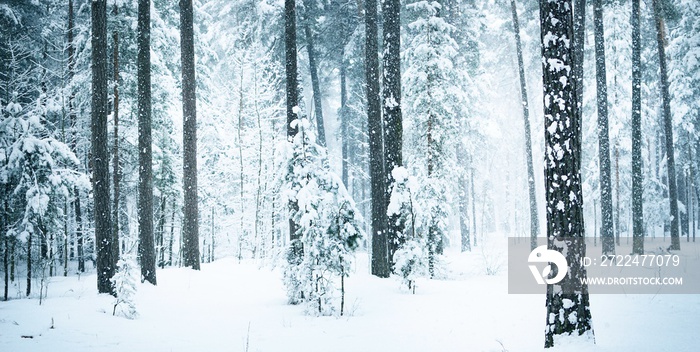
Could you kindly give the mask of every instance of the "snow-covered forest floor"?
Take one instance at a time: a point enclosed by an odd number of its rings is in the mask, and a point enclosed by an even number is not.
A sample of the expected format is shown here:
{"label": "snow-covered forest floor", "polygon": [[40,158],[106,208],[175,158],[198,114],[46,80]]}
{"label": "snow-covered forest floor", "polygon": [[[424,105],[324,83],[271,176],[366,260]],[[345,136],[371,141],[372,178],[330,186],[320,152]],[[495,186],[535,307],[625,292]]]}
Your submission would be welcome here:
{"label": "snow-covered forest floor", "polygon": [[[0,303],[0,352],[36,351],[303,351],[511,351],[542,351],[545,311],[545,295],[508,295],[507,256],[501,242],[480,247],[469,253],[447,252],[448,280],[419,280],[415,296],[402,289],[398,278],[381,279],[368,275],[367,253],[358,253],[355,272],[347,281],[346,317],[315,317],[305,315],[302,307],[287,304],[280,270],[249,261],[226,258],[202,266],[201,272],[183,268],[170,268],[158,271],[158,287],[139,283],[135,301],[140,316],[134,320],[112,316],[113,297],[97,294],[94,273],[77,277],[53,277],[48,285],[48,296],[40,303],[38,299],[16,299]],[[596,345],[575,341],[558,343],[555,351],[694,351],[700,344],[700,335],[696,333],[700,304],[700,295],[590,295]],[[486,275],[487,267],[500,269],[495,275]]]}

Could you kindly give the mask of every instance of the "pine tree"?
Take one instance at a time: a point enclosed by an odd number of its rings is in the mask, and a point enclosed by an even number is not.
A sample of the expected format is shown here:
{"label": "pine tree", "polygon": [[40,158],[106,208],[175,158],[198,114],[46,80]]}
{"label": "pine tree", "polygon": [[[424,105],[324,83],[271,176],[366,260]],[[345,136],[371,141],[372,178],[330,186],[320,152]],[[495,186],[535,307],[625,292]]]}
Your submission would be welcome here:
{"label": "pine tree", "polygon": [[304,7],[303,20],[303,28],[306,41],[306,50],[308,55],[309,65],[312,87],[314,107],[314,112],[316,119],[316,125],[318,133],[318,143],[322,146],[326,146],[326,137],[323,117],[322,96],[318,74],[318,55],[314,45],[315,40],[314,36],[315,20],[314,14],[315,10],[311,0],[303,0]]}
{"label": "pine tree", "polygon": [[391,269],[389,262],[389,258],[386,203],[387,199],[386,192],[386,183],[384,145],[384,139],[379,82],[377,3],[377,0],[368,0],[365,4],[365,63],[368,129],[369,143],[371,191],[371,205],[372,249],[371,270],[373,275],[384,278],[389,277]]}
{"label": "pine tree", "polygon": [[632,38],[632,116],[631,120],[632,128],[632,191],[633,245],[632,254],[644,254],[644,228],[643,205],[642,143],[641,112],[641,50],[640,27],[640,0],[632,0],[632,12],[631,16]]}
{"label": "pine tree", "polygon": [[611,180],[610,155],[610,145],[608,122],[608,105],[606,71],[605,44],[604,37],[603,8],[601,0],[594,0],[594,20],[596,72],[598,127],[599,155],[601,214],[602,221],[601,234],[601,238],[603,249],[603,254],[608,255],[614,255],[615,251],[614,237]]}
{"label": "pine tree", "polygon": [[108,109],[107,58],[107,29],[106,0],[94,0],[92,4],[92,100],[92,137],[91,141],[92,151],[93,184],[95,223],[95,240],[97,252],[97,262],[98,292],[103,293],[115,294],[110,278],[115,274],[117,260],[113,247],[119,245],[112,242],[112,233],[110,204],[109,173],[109,154],[107,148],[108,143],[107,120]]}
{"label": "pine tree", "polygon": [[537,208],[536,192],[533,161],[532,154],[532,145],[527,91],[520,34],[520,27],[517,12],[517,8],[515,0],[511,0],[511,6],[513,21],[513,29],[515,37],[517,58],[518,62],[521,93],[521,102],[523,109],[523,114],[525,134],[525,148],[527,167],[530,214],[530,233],[531,249],[537,248],[537,237],[539,233],[539,224]]}
{"label": "pine tree", "polygon": [[184,200],[183,243],[183,264],[195,270],[200,270],[199,245],[197,167],[197,136],[195,60],[194,43],[193,10],[192,0],[180,0],[181,57],[182,73],[183,131],[183,178]]}
{"label": "pine tree", "polygon": [[572,79],[573,51],[571,43],[573,32],[572,4],[571,0],[555,2],[540,0],[540,16],[544,94],[545,134],[545,179],[547,218],[548,249],[564,253],[569,265],[567,276],[558,284],[547,284],[547,317],[545,333],[545,347],[553,347],[556,335],[577,335],[593,339],[593,334],[588,299],[588,287],[579,280],[586,277],[585,267],[580,264],[580,259],[585,253],[583,210],[580,167],[581,139],[581,111],[576,99],[576,81]]}
{"label": "pine tree", "polygon": [[[386,163],[385,169],[387,184],[387,205],[390,200],[390,193],[393,181],[392,176],[392,170],[403,165],[402,151],[403,133],[401,102],[401,60],[400,56],[401,44],[401,26],[400,13],[401,5],[399,0],[383,0],[382,4],[383,34],[383,79],[382,102],[384,125],[384,151]],[[397,239],[402,230],[397,224],[396,219],[389,217],[388,233],[387,238],[389,259],[393,266],[393,255],[398,246]]]}
{"label": "pine tree", "polygon": [[679,222],[678,195],[674,150],[673,131],[673,126],[671,113],[668,74],[667,64],[665,50],[664,23],[664,18],[659,0],[653,0],[652,3],[657,36],[657,46],[660,71],[660,82],[664,128],[667,169],[669,201],[670,205],[671,239],[672,243],[669,249],[674,250],[680,250]]}
{"label": "pine tree", "polygon": [[[693,223],[692,228],[693,241],[695,241],[695,215],[698,201],[697,178],[697,171],[700,167],[697,156],[700,151],[700,140],[698,132],[700,128],[700,116],[698,109],[700,98],[700,63],[698,51],[700,40],[700,9],[695,2],[686,0],[678,2],[678,12],[682,14],[678,25],[671,33],[672,40],[669,50],[671,60],[670,67],[670,90],[672,95],[671,106],[674,115],[680,117],[679,127],[681,132],[681,140],[685,142],[685,147],[681,147],[682,153],[686,162],[684,166],[688,174],[689,181],[686,186],[689,195],[686,201],[687,214],[692,214]],[[689,216],[685,216],[686,223]]]}
{"label": "pine tree", "polygon": [[[119,180],[120,176],[119,147],[119,84],[120,80],[119,53],[119,29],[116,25],[112,32],[113,44],[113,115],[113,145],[112,149],[113,185],[113,189],[114,193],[112,211],[112,224],[113,228],[112,233],[112,241],[119,244],[119,225],[120,197]],[[113,6],[113,16],[118,18],[119,7],[116,1]],[[113,247],[114,255],[119,257],[119,245]]]}
{"label": "pine tree", "polygon": [[[139,218],[139,239],[138,254],[141,267],[141,278],[156,286],[156,275],[153,224],[153,185],[151,115],[151,88],[150,23],[150,0],[140,0],[138,4],[138,82],[139,148],[139,200],[138,204]],[[194,109],[190,118],[194,120],[196,115]],[[187,85],[183,83],[183,89]],[[184,121],[188,122],[188,116]]]}

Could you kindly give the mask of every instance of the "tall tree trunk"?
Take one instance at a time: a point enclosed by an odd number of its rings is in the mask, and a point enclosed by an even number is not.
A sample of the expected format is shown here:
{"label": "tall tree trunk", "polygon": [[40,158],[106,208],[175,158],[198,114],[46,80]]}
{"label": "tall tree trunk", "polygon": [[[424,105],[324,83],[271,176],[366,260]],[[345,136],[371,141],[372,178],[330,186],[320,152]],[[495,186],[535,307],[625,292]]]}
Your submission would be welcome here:
{"label": "tall tree trunk", "polygon": [[[119,124],[119,78],[120,74],[119,61],[119,31],[115,28],[113,31],[113,64],[114,68],[113,85],[113,119],[114,124],[113,129],[113,148],[112,152],[113,164],[113,183],[114,193],[112,215],[113,226],[112,235],[112,240],[115,245],[113,247],[113,256],[118,259],[119,255],[119,199],[120,195],[119,182],[120,177],[119,156],[119,143],[118,145],[119,132],[118,128]],[[116,1],[113,8],[113,14],[116,18],[118,14],[118,7]]]}
{"label": "tall tree trunk", "polygon": [[[263,151],[263,135],[262,124],[258,102],[257,65],[254,64],[254,107],[256,115],[258,135],[258,167],[256,181],[255,217],[254,222],[254,236],[257,240],[260,231],[261,211],[261,204],[263,200],[262,189]],[[214,211],[212,207],[212,254],[214,245],[213,238],[213,215]],[[264,244],[264,237],[262,241]]]}
{"label": "tall tree trunk", "polygon": [[467,172],[467,153],[464,149],[464,145],[460,143],[456,151],[458,162],[463,168],[459,173],[458,185],[459,199],[459,212],[460,226],[461,248],[461,252],[471,251],[471,245],[468,210],[469,206],[468,189],[468,185],[466,176]]}
{"label": "tall tree trunk", "polygon": [[387,222],[385,158],[383,147],[383,139],[379,79],[377,4],[377,0],[367,0],[365,11],[365,54],[365,58],[368,128],[370,152],[371,203],[372,250],[371,265],[371,271],[373,275],[384,278],[389,277],[391,270],[388,257]]}
{"label": "tall tree trunk", "polygon": [[684,229],[687,242],[690,242],[690,236],[692,229],[692,222],[691,224],[694,208],[693,210],[692,189],[692,181],[691,176],[693,170],[689,169],[686,171],[685,182],[686,201],[685,205],[686,209]]}
{"label": "tall tree trunk", "polygon": [[[573,33],[572,0],[555,1],[540,0],[540,23],[541,27],[545,141],[545,178],[548,249],[557,251],[564,254],[569,264],[569,272],[561,282],[547,285],[547,319],[545,333],[545,347],[553,347],[555,336],[572,334],[589,336],[592,340],[593,334],[587,285],[583,284],[579,280],[586,277],[585,267],[580,264],[580,260],[585,254],[584,224],[580,167],[581,139],[581,114],[575,90],[576,80],[572,79],[572,73],[565,68],[573,64],[573,50],[570,44]],[[568,317],[565,319],[549,319],[550,315]],[[567,241],[560,240],[565,236]]]}
{"label": "tall tree trunk", "polygon": [[[48,79],[47,74],[47,70],[45,64],[41,66],[43,66],[41,83],[40,84],[42,93],[40,97],[40,101],[42,113],[42,119],[46,121],[46,99],[48,91],[46,80]],[[40,243],[40,262],[43,264],[44,261],[49,259],[49,248],[50,244],[44,231],[42,231],[39,239]],[[47,59],[47,44],[45,39],[44,41],[42,53],[42,62],[46,63]],[[46,12],[49,13],[49,4],[47,4]],[[41,291],[40,296],[41,298]]]}
{"label": "tall tree trunk", "polygon": [[470,167],[470,177],[471,211],[472,225],[473,243],[475,248],[478,244],[477,237],[477,228],[476,217],[475,198],[476,194],[475,193],[474,181],[475,175],[475,168],[473,164],[473,157],[469,157]]}
{"label": "tall tree trunk", "polygon": [[[68,103],[70,126],[72,133],[70,148],[73,153],[77,155],[77,114],[75,110],[75,94],[72,86],[75,73],[75,66],[76,58],[75,54],[74,29],[74,15],[73,0],[69,0],[68,5],[68,26],[67,30],[68,62],[68,80],[70,88]],[[73,203],[76,225],[76,242],[78,262],[78,272],[85,272],[83,249],[82,224],[82,217],[80,197],[80,192],[78,187],[73,187],[73,194],[74,198]]]}
{"label": "tall tree trunk", "polygon": [[349,144],[349,125],[347,107],[347,84],[346,77],[347,75],[346,70],[345,51],[343,46],[340,55],[340,93],[341,105],[339,113],[341,127],[342,149],[342,160],[341,179],[347,190],[351,190],[349,183]]}
{"label": "tall tree trunk", "polygon": [[31,287],[32,265],[32,245],[33,233],[30,231],[27,235],[27,262],[26,260],[27,265],[26,282],[26,296],[28,297],[31,293]]}
{"label": "tall tree trunk", "polygon": [[214,260],[215,239],[215,235],[214,216],[214,207],[212,207],[211,210],[211,216],[210,220],[211,228],[211,248],[209,254],[210,254],[209,258],[209,262],[213,262]]}
{"label": "tall tree trunk", "polygon": [[[239,106],[237,120],[238,118],[237,131],[238,142],[239,160],[239,175],[240,183],[239,194],[240,218],[239,227],[240,225],[239,234],[239,239],[242,239],[245,233],[244,219],[245,221],[244,180],[244,170],[242,130],[243,130],[244,93],[244,84],[243,75],[244,77],[243,65],[241,69],[239,85]],[[257,238],[255,238],[253,243],[252,254],[254,259],[256,256],[256,244]]]}
{"label": "tall tree trunk", "polygon": [[112,246],[119,245],[112,242],[112,233],[110,204],[109,163],[107,123],[108,107],[107,60],[107,31],[106,0],[93,0],[91,4],[92,14],[92,100],[91,125],[92,133],[91,137],[94,205],[95,233],[95,243],[97,254],[97,284],[99,293],[106,293],[115,294],[112,284],[110,280],[115,273],[116,263]]}
{"label": "tall tree trunk", "polygon": [[198,271],[200,267],[199,253],[198,216],[197,154],[196,81],[195,74],[193,12],[192,0],[180,0],[181,54],[182,72],[183,128],[183,180],[184,196],[183,247],[184,251],[183,256],[184,265]]}
{"label": "tall tree trunk", "polygon": [[689,141],[691,137],[689,133],[683,133],[684,131],[680,134],[685,136],[679,138],[680,145],[678,146],[681,163],[678,174],[676,178],[677,182],[678,198],[678,202],[684,205],[685,211],[679,210],[679,218],[680,228],[679,233],[680,237],[688,237],[689,214],[688,211],[688,196],[687,169],[683,165],[683,161],[688,160],[688,157],[686,153],[687,148],[684,148],[684,140]]}
{"label": "tall tree trunk", "polygon": [[[138,210],[139,230],[139,239],[138,252],[141,269],[141,280],[156,285],[156,271],[153,226],[153,177],[152,170],[151,95],[150,33],[150,0],[139,0],[138,7],[138,62],[137,66],[138,76],[138,115],[139,121],[138,125],[139,135],[138,139],[139,151],[139,182],[138,186],[139,194]],[[187,85],[183,80],[183,88]]]}
{"label": "tall tree trunk", "polygon": [[[403,166],[402,157],[402,138],[403,132],[401,102],[401,69],[400,46],[401,26],[400,15],[401,5],[400,0],[382,0],[383,34],[383,88],[382,95],[383,103],[384,133],[386,186],[386,205],[390,203],[391,192],[393,180],[392,169]],[[404,226],[398,221],[399,215],[395,214],[389,217],[388,228],[388,253],[391,266],[393,267],[394,261],[393,257],[400,244],[401,235]]]}
{"label": "tall tree trunk", "polygon": [[630,21],[632,22],[632,235],[633,239],[632,244],[632,254],[644,254],[644,231],[643,190],[642,157],[642,79],[641,60],[642,52],[640,36],[639,15],[640,0],[632,0],[632,17]]}
{"label": "tall tree trunk", "polygon": [[158,226],[157,235],[157,249],[156,254],[158,266],[163,269],[165,265],[164,258],[164,242],[166,215],[166,211],[167,197],[161,194],[161,202],[160,209]]}
{"label": "tall tree trunk", "polygon": [[667,68],[665,52],[664,21],[661,6],[658,0],[652,0],[657,34],[657,42],[660,70],[660,86],[661,90],[664,124],[666,153],[667,161],[669,201],[670,201],[671,243],[670,250],[680,250],[678,198],[674,152],[672,119],[670,107],[670,98]]}
{"label": "tall tree trunk", "polygon": [[176,209],[173,207],[171,218],[170,236],[169,240],[168,257],[167,265],[172,267],[173,263],[172,260],[173,256],[173,252],[174,236],[175,223],[174,221],[175,219]]}
{"label": "tall tree trunk", "polygon": [[523,109],[523,113],[525,136],[525,148],[527,164],[529,197],[530,217],[530,234],[531,250],[537,246],[537,237],[539,233],[539,226],[537,206],[535,181],[532,151],[531,128],[530,130],[529,111],[527,89],[524,67],[519,23],[517,12],[517,8],[515,0],[511,0],[511,6],[513,21],[513,29],[515,36],[517,57],[518,61],[521,93],[521,102]]}
{"label": "tall tree trunk", "polygon": [[303,0],[305,9],[304,14],[304,33],[307,45],[306,47],[308,56],[313,95],[314,107],[318,137],[317,138],[317,144],[326,147],[326,141],[322,107],[322,96],[320,90],[320,86],[318,72],[317,54],[314,48],[314,43],[313,32],[311,26],[311,19],[309,12],[312,6],[308,0]]}
{"label": "tall tree trunk", "polygon": [[615,255],[613,213],[611,183],[610,150],[609,141],[607,85],[606,78],[605,47],[604,40],[603,13],[602,0],[594,0],[594,29],[595,45],[597,98],[599,157],[600,185],[601,213],[601,233],[602,253],[606,255]]}
{"label": "tall tree trunk", "polygon": [[[297,64],[296,22],[295,0],[285,0],[285,61],[286,83],[286,91],[287,139],[291,144],[298,131],[298,127],[292,122],[300,117],[297,115],[299,98],[297,77],[298,73]],[[287,257],[289,263],[293,265],[300,263],[303,253],[303,248],[301,240],[301,235],[298,231],[299,227],[293,219],[294,214],[299,210],[297,201],[291,201],[289,205],[290,211],[288,221],[290,245],[290,251]],[[239,262],[240,260],[240,249],[239,251]]]}
{"label": "tall tree trunk", "polygon": [[69,249],[69,245],[68,216],[69,212],[68,203],[67,199],[64,204],[64,214],[67,214],[64,218],[64,228],[63,251],[63,276],[67,278],[68,270],[68,266],[69,254],[68,256]]}
{"label": "tall tree trunk", "polygon": [[[437,252],[436,247],[439,240],[437,237],[442,235],[437,230],[433,224],[434,214],[430,214],[431,219],[430,220],[431,224],[428,228],[427,240],[428,254],[428,265],[429,277],[432,279],[435,275],[435,264]],[[435,123],[435,114],[429,113],[427,124],[427,179],[430,180],[434,175],[434,161],[438,156],[433,154],[437,149],[433,137],[433,127]],[[433,101],[430,97],[431,92],[428,90],[429,101]]]}
{"label": "tall tree trunk", "polygon": [[[4,236],[4,252],[3,261],[4,283],[4,301],[8,301],[9,279],[9,272],[10,272],[9,268],[10,246],[10,236]],[[4,213],[2,217],[3,219],[2,227],[3,233],[6,229],[6,219]],[[7,208],[3,208],[5,214]]]}

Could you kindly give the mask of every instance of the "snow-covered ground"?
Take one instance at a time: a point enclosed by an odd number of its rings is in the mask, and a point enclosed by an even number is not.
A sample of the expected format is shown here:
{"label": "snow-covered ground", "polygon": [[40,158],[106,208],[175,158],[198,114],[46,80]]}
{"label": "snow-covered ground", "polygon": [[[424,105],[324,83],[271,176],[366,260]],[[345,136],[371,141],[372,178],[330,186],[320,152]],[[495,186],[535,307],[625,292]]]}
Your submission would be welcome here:
{"label": "snow-covered ground", "polygon": [[[287,305],[280,272],[249,262],[226,258],[204,265],[199,272],[179,267],[158,271],[158,287],[139,283],[136,298],[139,318],[135,320],[112,316],[113,297],[96,293],[95,275],[51,278],[47,297],[40,306],[38,299],[16,299],[0,303],[0,352],[38,351],[208,351],[305,351],[379,351],[542,351],[545,314],[544,295],[508,295],[505,256],[492,251],[485,255],[479,248],[470,254],[448,253],[451,280],[420,280],[415,296],[401,288],[398,278],[380,279],[367,274],[367,255],[358,253],[357,272],[347,280],[347,317],[313,317],[304,315],[302,307]],[[700,314],[700,295],[592,295],[590,300],[596,339],[596,345],[579,341],[562,341],[554,351],[697,351],[700,341],[697,325]],[[485,275],[486,257],[491,268],[501,266],[497,275]]]}

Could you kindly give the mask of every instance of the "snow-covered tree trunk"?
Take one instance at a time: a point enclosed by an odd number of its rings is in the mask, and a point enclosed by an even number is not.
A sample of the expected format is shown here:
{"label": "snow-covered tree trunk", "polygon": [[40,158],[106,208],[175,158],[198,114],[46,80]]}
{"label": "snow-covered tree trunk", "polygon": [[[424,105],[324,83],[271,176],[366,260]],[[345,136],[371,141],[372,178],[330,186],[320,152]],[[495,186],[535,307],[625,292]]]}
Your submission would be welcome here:
{"label": "snow-covered tree trunk", "polygon": [[610,149],[608,121],[608,106],[606,72],[605,47],[603,21],[603,8],[601,0],[594,0],[594,34],[595,42],[597,101],[597,114],[599,153],[600,189],[601,209],[601,233],[602,253],[608,255],[614,255],[615,251],[612,196],[611,183]]}
{"label": "snow-covered tree trunk", "polygon": [[573,48],[571,44],[573,35],[572,0],[556,1],[540,0],[540,15],[544,95],[545,159],[545,178],[548,248],[563,253],[569,265],[566,277],[559,283],[547,285],[546,305],[547,309],[545,336],[545,347],[554,347],[556,337],[562,335],[578,335],[593,339],[593,334],[587,285],[581,283],[580,279],[587,277],[585,269],[581,264],[580,258],[585,255],[583,208],[580,167],[581,147],[581,112],[576,100],[576,85],[571,68],[573,64]]}
{"label": "snow-covered tree trunk", "polygon": [[[392,169],[403,166],[402,154],[403,132],[401,101],[401,59],[400,55],[401,45],[401,26],[400,15],[401,5],[399,0],[382,0],[383,36],[383,78],[382,103],[384,126],[384,138],[385,170],[387,186],[386,202],[389,204],[391,185],[394,181],[392,177]],[[387,240],[389,260],[393,266],[393,254],[397,250],[399,234],[403,231],[396,218],[389,217]]]}

